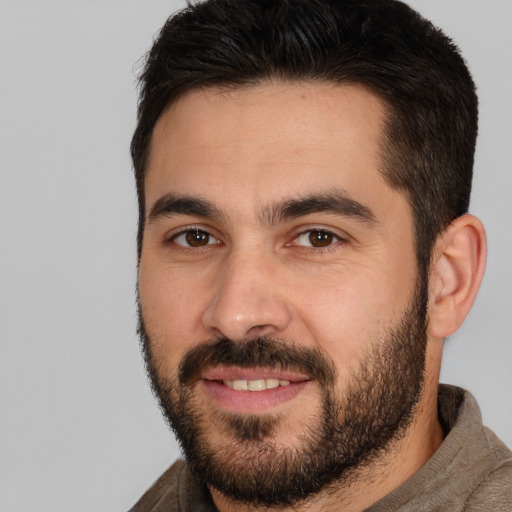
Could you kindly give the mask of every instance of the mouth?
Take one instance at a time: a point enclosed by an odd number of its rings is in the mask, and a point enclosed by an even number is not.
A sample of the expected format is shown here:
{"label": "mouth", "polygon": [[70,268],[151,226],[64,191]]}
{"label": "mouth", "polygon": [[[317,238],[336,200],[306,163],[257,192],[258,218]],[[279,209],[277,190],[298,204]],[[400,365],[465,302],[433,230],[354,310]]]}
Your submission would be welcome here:
{"label": "mouth", "polygon": [[287,371],[256,368],[237,368],[227,367],[212,369],[204,373],[200,381],[208,396],[218,408],[227,412],[252,413],[265,412],[278,407],[290,401],[302,393],[311,382],[310,378],[303,374]]}
{"label": "mouth", "polygon": [[248,391],[257,392],[264,391],[268,389],[275,389],[279,387],[286,387],[291,384],[289,380],[273,379],[257,379],[253,380],[223,380],[222,383],[229,388],[233,389],[237,391]]}

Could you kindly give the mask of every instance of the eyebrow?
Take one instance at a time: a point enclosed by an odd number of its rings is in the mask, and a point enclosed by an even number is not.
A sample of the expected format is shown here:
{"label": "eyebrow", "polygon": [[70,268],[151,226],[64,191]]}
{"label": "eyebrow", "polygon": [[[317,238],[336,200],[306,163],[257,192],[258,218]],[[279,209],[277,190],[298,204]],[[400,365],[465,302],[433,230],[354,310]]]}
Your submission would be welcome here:
{"label": "eyebrow", "polygon": [[156,201],[152,207],[148,215],[148,222],[150,223],[159,219],[179,215],[188,215],[216,219],[220,219],[222,215],[219,209],[214,206],[211,202],[198,198],[186,196],[180,196],[173,194],[167,194]]}
{"label": "eyebrow", "polygon": [[269,225],[273,225],[281,222],[316,213],[330,213],[354,219],[368,225],[372,225],[377,223],[376,217],[370,208],[353,199],[345,191],[337,191],[333,193],[314,194],[300,198],[296,198],[285,201],[281,204],[265,206],[260,215],[262,222]]}
{"label": "eyebrow", "polygon": [[[354,219],[368,225],[374,225],[377,221],[375,215],[370,208],[353,199],[345,191],[337,191],[333,193],[322,193],[286,200],[281,203],[264,206],[259,213],[260,222],[270,226],[297,218],[316,213],[330,213]],[[181,196],[173,194],[167,194],[155,202],[148,215],[148,222],[150,223],[159,219],[180,215],[188,215],[218,220],[222,220],[223,214],[214,204],[207,200],[190,196]]]}

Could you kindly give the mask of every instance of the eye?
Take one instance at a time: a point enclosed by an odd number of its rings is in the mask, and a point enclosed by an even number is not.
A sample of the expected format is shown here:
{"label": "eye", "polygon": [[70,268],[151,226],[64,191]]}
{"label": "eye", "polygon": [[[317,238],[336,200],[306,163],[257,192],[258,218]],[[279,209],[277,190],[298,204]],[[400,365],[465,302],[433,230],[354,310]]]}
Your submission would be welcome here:
{"label": "eye", "polygon": [[197,229],[190,229],[174,236],[171,240],[176,244],[180,246],[194,248],[198,248],[203,247],[209,245],[214,245],[219,244],[219,240],[209,233],[205,231]]}
{"label": "eye", "polygon": [[331,232],[326,230],[315,229],[313,230],[309,230],[301,234],[294,239],[293,245],[297,245],[301,246],[317,248],[324,248],[332,245],[342,240],[341,238]]}

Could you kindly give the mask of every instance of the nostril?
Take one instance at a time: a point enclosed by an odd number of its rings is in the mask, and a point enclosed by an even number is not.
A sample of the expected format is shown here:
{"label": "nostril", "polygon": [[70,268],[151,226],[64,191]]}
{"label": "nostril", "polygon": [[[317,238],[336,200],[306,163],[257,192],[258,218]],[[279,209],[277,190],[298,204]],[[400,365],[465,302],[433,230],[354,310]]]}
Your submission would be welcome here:
{"label": "nostril", "polygon": [[226,338],[226,336],[221,330],[216,327],[212,327],[209,329],[211,334],[217,338]]}
{"label": "nostril", "polygon": [[268,324],[262,324],[260,325],[256,325],[249,329],[248,334],[252,336],[261,336],[269,333],[269,331],[273,330],[272,326]]}
{"label": "nostril", "polygon": [[251,330],[259,331],[263,330],[269,326],[267,324],[263,324],[261,325],[257,325],[252,327]]}

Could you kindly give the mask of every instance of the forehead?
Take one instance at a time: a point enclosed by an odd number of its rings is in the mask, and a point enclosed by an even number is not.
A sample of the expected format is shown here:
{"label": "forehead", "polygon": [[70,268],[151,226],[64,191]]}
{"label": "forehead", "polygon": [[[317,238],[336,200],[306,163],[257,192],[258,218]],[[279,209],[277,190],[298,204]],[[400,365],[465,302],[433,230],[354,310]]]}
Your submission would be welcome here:
{"label": "forehead", "polygon": [[189,92],[173,104],[159,119],[154,130],[146,181],[146,205],[148,209],[164,194],[175,193],[200,196],[209,199],[214,195],[227,206],[249,200],[259,204],[280,200],[283,194],[290,196],[325,191],[331,187],[342,188],[350,195],[377,196],[390,190],[381,175],[381,151],[386,110],[382,101],[362,86],[354,85],[268,83],[229,91],[213,88]]}

